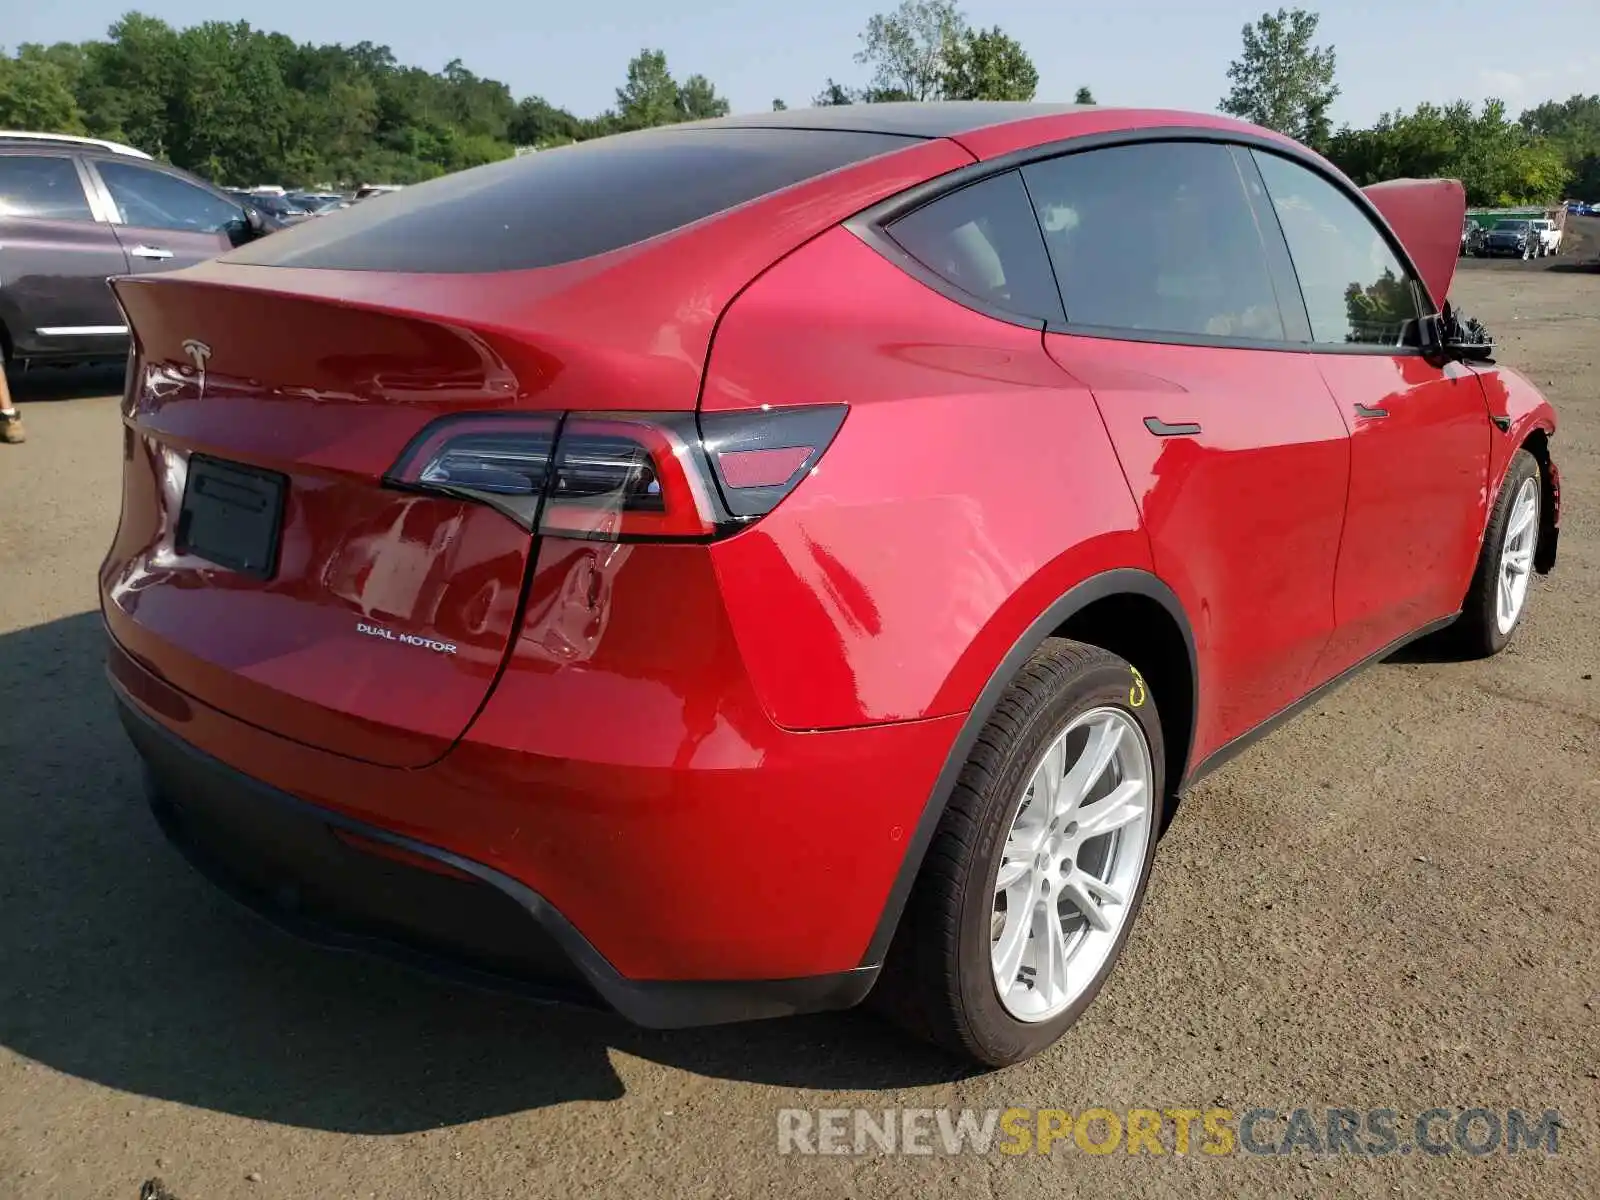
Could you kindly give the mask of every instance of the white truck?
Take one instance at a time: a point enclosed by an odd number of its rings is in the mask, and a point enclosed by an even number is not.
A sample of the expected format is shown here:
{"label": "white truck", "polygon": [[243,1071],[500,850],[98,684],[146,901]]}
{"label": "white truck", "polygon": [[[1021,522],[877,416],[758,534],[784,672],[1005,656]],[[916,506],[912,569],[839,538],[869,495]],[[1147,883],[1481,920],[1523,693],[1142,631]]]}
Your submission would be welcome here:
{"label": "white truck", "polygon": [[1539,252],[1541,256],[1559,254],[1564,230],[1553,220],[1546,218],[1531,221],[1530,225],[1538,232],[1540,243]]}

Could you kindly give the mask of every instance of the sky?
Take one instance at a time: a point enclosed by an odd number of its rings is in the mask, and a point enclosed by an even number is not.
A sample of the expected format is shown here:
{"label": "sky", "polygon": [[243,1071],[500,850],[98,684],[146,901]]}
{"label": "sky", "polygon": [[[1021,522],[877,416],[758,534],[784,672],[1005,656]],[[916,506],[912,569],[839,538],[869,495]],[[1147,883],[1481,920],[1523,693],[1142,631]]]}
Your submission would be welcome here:
{"label": "sky", "polygon": [[[302,41],[388,44],[400,62],[436,70],[455,57],[477,74],[506,82],[516,97],[537,94],[584,117],[611,107],[630,58],[642,48],[662,48],[676,77],[704,73],[737,112],[767,110],[776,97],[795,107],[807,105],[829,76],[848,84],[865,83],[865,70],[852,61],[868,17],[898,0],[592,0],[446,0],[338,0],[261,6],[226,0],[71,0],[67,3],[0,0],[0,35],[5,45],[95,38],[131,6],[181,27],[207,20],[244,20]],[[1546,99],[1600,92],[1600,0],[1323,0],[1300,0],[1323,14],[1319,42],[1336,46],[1341,93],[1334,110],[1334,124],[1369,125],[1380,113],[1432,100],[1504,98],[1513,115]],[[1226,67],[1239,51],[1241,28],[1279,0],[1095,0],[965,0],[964,9],[973,26],[999,26],[1022,43],[1040,71],[1039,100],[1067,100],[1085,84],[1100,102],[1211,111],[1227,90]]]}

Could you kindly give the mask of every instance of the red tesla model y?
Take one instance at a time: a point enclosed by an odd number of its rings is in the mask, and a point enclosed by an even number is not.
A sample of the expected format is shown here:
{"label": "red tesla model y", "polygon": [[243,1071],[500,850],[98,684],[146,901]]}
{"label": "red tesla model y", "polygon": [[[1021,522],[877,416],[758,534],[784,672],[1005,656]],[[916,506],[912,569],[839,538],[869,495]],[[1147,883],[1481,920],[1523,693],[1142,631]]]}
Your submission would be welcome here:
{"label": "red tesla model y", "polygon": [[1500,650],[1556,550],[1559,495],[1552,408],[1446,302],[1464,204],[1458,183],[1422,180],[1360,189],[1286,138],[1224,119],[1161,111],[957,103],[793,111],[650,130],[521,157],[380,198],[179,272],[114,282],[134,338],[124,408],[122,520],[100,576],[111,678],[161,826],[202,871],[277,922],[331,944],[373,947],[667,1027],[844,1007],[869,995],[936,1042],[992,1065],[1020,1060],[1053,1043],[1092,1000],[1125,944],[1149,880],[1158,832],[1185,787],[1355,669],[1436,630],[1469,655]]}

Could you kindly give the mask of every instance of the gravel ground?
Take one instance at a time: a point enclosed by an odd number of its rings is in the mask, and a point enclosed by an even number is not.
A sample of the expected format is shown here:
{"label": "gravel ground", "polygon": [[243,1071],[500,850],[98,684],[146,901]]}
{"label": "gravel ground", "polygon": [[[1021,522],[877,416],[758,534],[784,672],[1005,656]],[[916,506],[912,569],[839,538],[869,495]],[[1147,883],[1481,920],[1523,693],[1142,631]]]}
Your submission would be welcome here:
{"label": "gravel ground", "polygon": [[[260,930],[190,873],[163,844],[139,800],[134,758],[115,723],[102,679],[92,576],[114,527],[119,457],[113,375],[43,378],[22,391],[32,442],[0,449],[0,1182],[7,1196],[131,1200],[155,1176],[180,1200],[229,1198],[809,1195],[1259,1197],[1377,1195],[1593,1196],[1600,1185],[1596,810],[1600,805],[1600,398],[1600,275],[1573,269],[1579,257],[1461,273],[1456,299],[1502,337],[1506,360],[1529,371],[1561,409],[1566,513],[1559,571],[1535,585],[1529,617],[1508,652],[1489,663],[1451,664],[1418,652],[1375,668],[1216,774],[1185,803],[1158,856],[1150,900],[1119,971],[1081,1025],[1047,1056],[1009,1071],[971,1076],[859,1013],[669,1034],[637,1031],[616,1020],[468,992],[382,964],[316,951]],[[1067,1141],[1052,1155],[800,1157],[777,1152],[779,1108],[898,1107],[1396,1108],[1404,1123],[1430,1106],[1561,1110],[1560,1154],[1354,1158],[1086,1154]]]}

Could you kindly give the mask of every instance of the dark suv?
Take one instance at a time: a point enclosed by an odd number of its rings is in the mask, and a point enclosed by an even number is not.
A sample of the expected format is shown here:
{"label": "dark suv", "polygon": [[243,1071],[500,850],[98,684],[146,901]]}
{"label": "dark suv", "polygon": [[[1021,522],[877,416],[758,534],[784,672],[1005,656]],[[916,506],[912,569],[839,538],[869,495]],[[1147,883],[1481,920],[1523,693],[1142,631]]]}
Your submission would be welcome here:
{"label": "dark suv", "polygon": [[20,362],[70,362],[123,357],[129,344],[126,323],[106,283],[107,277],[173,269],[208,259],[267,230],[269,224],[199,179],[129,147],[91,139],[0,131],[0,348],[8,359]]}

